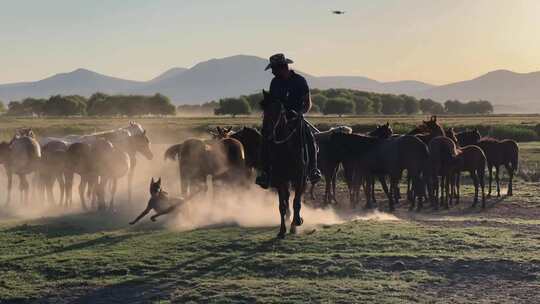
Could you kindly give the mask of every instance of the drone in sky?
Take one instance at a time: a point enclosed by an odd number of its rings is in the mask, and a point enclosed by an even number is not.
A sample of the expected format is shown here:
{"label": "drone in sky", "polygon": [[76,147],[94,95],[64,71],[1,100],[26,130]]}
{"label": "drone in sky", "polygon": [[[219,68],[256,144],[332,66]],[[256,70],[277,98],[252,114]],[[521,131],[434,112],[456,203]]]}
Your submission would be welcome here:
{"label": "drone in sky", "polygon": [[345,11],[337,10],[335,10],[331,12],[334,14],[339,15],[345,14]]}

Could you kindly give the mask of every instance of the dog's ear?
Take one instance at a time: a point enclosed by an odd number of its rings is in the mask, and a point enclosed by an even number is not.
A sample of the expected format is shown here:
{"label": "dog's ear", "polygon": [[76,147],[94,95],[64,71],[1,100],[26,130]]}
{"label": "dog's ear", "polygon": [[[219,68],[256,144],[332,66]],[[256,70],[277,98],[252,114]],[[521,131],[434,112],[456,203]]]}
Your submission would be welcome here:
{"label": "dog's ear", "polygon": [[161,185],[161,177],[159,177],[158,181],[157,179],[157,184],[160,185]]}

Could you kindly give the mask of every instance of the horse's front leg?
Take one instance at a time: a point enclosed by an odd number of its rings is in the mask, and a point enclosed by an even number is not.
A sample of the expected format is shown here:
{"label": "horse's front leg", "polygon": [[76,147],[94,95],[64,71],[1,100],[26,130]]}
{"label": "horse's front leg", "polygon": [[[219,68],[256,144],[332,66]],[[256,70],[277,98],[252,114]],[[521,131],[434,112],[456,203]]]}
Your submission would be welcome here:
{"label": "horse's front leg", "polygon": [[60,205],[65,204],[63,205],[67,208],[68,207],[65,196],[65,180],[62,172],[57,175],[58,184],[59,182],[60,196]]}
{"label": "horse's front leg", "polygon": [[109,208],[112,212],[114,209],[114,204],[115,196],[117,189],[117,183],[118,179],[117,178],[113,178],[111,182],[111,197],[109,207]]}
{"label": "horse's front leg", "polygon": [[[80,177],[80,181],[78,189],[80,200],[82,206],[84,210],[88,210],[88,208],[86,204],[85,192],[87,184],[89,183],[88,178],[86,175],[81,174]],[[73,179],[72,177],[71,182],[72,184]]]}
{"label": "horse's front leg", "polygon": [[129,155],[130,159],[130,166],[128,174],[128,203],[131,203],[132,195],[132,189],[133,179],[135,171],[136,161],[135,153]]}
{"label": "horse's front leg", "polygon": [[28,202],[29,183],[28,182],[25,174],[19,174],[19,181],[20,185],[19,187],[21,195],[21,202],[25,204],[29,203]]}
{"label": "horse's front leg", "polygon": [[6,205],[8,205],[10,204],[11,196],[12,183],[13,179],[13,175],[11,171],[7,168],[6,167],[7,180],[8,178],[7,185],[8,187],[7,192]]}
{"label": "horse's front leg", "polygon": [[291,234],[295,234],[296,232],[296,227],[300,226],[303,224],[303,220],[300,214],[302,200],[302,196],[304,191],[305,185],[305,183],[298,183],[301,185],[296,185],[295,188],[295,195],[293,201],[293,219],[291,223],[291,231],[290,229]]}
{"label": "horse's front leg", "polygon": [[288,192],[288,189],[280,188],[278,189],[279,207],[281,224],[280,225],[280,230],[277,236],[277,238],[283,239],[285,237],[286,233],[286,216],[288,209],[288,195],[285,193]]}

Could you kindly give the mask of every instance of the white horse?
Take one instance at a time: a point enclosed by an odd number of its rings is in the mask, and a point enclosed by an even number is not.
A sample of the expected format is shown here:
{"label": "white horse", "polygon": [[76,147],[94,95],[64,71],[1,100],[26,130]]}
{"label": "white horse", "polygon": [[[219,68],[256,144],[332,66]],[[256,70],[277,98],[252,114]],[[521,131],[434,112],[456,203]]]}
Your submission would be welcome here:
{"label": "white horse", "polygon": [[[130,121],[128,126],[112,130],[94,133],[86,135],[69,135],[62,137],[44,137],[40,139],[40,145],[43,146],[50,142],[55,141],[64,142],[69,146],[75,143],[83,143],[91,145],[99,139],[104,139],[108,140],[121,151],[128,154],[130,162],[128,176],[128,201],[131,202],[132,192],[132,185],[136,164],[136,153],[139,152],[149,160],[153,159],[153,154],[150,148],[150,141],[146,135],[146,131],[142,126],[142,125],[133,121]],[[66,191],[71,191],[71,189],[66,189]]]}

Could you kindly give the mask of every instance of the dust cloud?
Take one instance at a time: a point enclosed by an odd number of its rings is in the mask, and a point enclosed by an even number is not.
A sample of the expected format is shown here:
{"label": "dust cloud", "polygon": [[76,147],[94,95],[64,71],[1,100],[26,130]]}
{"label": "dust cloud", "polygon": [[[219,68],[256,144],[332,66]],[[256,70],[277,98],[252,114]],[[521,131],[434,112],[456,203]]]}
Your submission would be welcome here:
{"label": "dust cloud", "polygon": [[[206,227],[227,226],[256,227],[263,227],[276,226],[280,224],[277,194],[271,191],[265,191],[253,184],[247,188],[229,189],[217,186],[214,190],[210,185],[210,191],[193,198],[182,206],[177,213],[161,217],[158,221],[166,228],[177,231],[183,231]],[[138,154],[133,187],[132,202],[127,203],[127,176],[120,179],[118,185],[118,189],[115,199],[115,212],[104,215],[127,223],[126,219],[133,218],[145,208],[149,198],[149,186],[151,177],[162,178],[162,187],[172,197],[178,197],[180,190],[178,163],[164,160],[164,151],[171,145],[167,144],[151,144],[154,157],[151,161]],[[76,176],[73,189],[73,204],[70,208],[66,208],[45,202],[35,194],[31,194],[29,205],[22,205],[19,201],[18,179],[15,175],[12,191],[12,201],[8,208],[3,208],[0,212],[0,220],[11,219],[30,219],[46,217],[59,217],[70,214],[83,213],[79,200],[77,187],[80,179]],[[331,225],[338,224],[353,220],[376,220],[385,221],[398,219],[392,215],[380,212],[359,215],[353,211],[347,212],[330,208],[313,208],[303,203],[301,213],[305,223],[300,231],[323,225]],[[0,169],[0,205],[4,204],[7,183],[3,169]],[[57,201],[60,193],[56,185],[55,194]],[[294,193],[291,193],[290,206],[292,212],[292,200]],[[150,221],[148,216],[140,222]],[[32,176],[28,177],[32,186]],[[112,198],[108,195],[107,202]]]}

